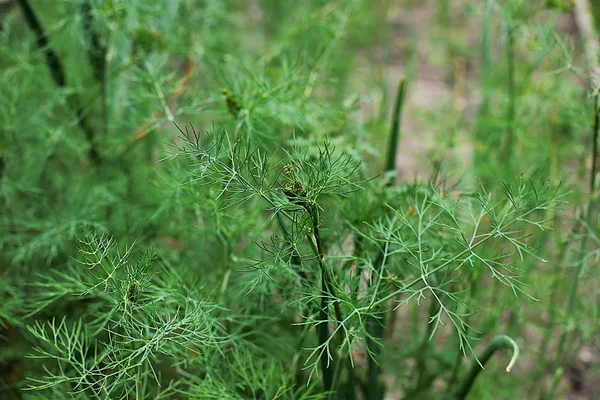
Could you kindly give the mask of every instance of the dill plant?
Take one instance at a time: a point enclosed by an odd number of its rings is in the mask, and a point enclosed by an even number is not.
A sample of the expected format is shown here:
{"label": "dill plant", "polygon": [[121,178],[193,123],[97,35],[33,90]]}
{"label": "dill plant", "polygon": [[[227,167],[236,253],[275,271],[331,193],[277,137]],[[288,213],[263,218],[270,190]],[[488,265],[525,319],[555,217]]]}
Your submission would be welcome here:
{"label": "dill plant", "polygon": [[[217,131],[207,135],[204,145],[195,129],[185,129],[177,156],[184,155],[191,159],[192,184],[216,185],[224,209],[259,200],[277,223],[275,232],[260,246],[264,256],[251,266],[254,273],[265,274],[254,279],[247,297],[252,298],[254,290],[262,296],[272,291],[260,287],[284,280],[292,287],[296,284],[296,295],[289,299],[301,314],[299,324],[313,327],[317,337],[310,349],[305,367],[309,369],[308,382],[320,369],[324,388],[352,394],[355,389],[344,382],[342,368],[354,369],[353,351],[365,350],[370,357],[377,357],[373,346],[364,347],[363,339],[382,340],[368,330],[365,322],[372,318],[383,319],[391,310],[413,302],[429,301],[429,330],[418,358],[424,362],[429,341],[440,327],[448,323],[455,329],[457,350],[473,356],[472,340],[477,334],[466,321],[472,310],[468,304],[469,289],[464,282],[474,284],[483,276],[481,268],[516,294],[523,290],[518,272],[509,260],[535,254],[521,233],[526,225],[547,230],[545,215],[560,202],[557,189],[521,180],[505,185],[502,197],[498,200],[482,189],[470,194],[463,195],[429,186],[416,185],[399,190],[388,186],[378,189],[379,182],[352,180],[359,166],[349,155],[337,154],[327,141],[322,145],[308,147],[304,141],[284,154],[280,163],[243,138],[233,139],[227,132]],[[420,365],[415,394],[423,390],[422,381],[425,367]],[[380,195],[365,204],[362,191],[372,191]],[[360,240],[360,246],[345,243],[350,236]],[[375,381],[364,382],[366,386],[379,385],[378,376]],[[371,216],[361,214],[359,210],[375,213]],[[334,222],[323,223],[327,216]],[[363,280],[370,284],[365,291]]]}
{"label": "dill plant", "polygon": [[[577,221],[560,183],[561,168],[584,155],[581,146],[566,146],[565,135],[582,141],[598,109],[579,111],[581,90],[568,74],[581,72],[573,50],[550,23],[538,24],[541,17],[556,21],[567,8],[543,2],[489,1],[476,4],[442,2],[437,15],[443,30],[452,30],[457,8],[481,24],[482,47],[465,46],[451,36],[433,61],[456,66],[475,49],[482,54],[482,105],[470,115],[452,103],[435,113],[420,110],[410,103],[420,55],[416,40],[401,47],[408,66],[405,77],[398,80],[392,108],[380,71],[356,76],[354,71],[365,71],[357,52],[374,63],[394,32],[380,23],[397,9],[390,1],[303,2],[288,8],[285,2],[67,0],[43,3],[21,0],[3,22],[0,38],[3,94],[0,98],[0,226],[0,294],[1,360],[0,393],[6,398],[379,399],[388,398],[510,398],[527,389],[530,395],[556,396],[568,365],[598,329],[598,320],[573,311],[576,305],[597,316],[597,305],[585,301],[596,281],[588,264],[597,257],[594,186],[583,203],[579,186],[567,180],[570,202],[586,206],[587,217]],[[406,114],[427,123],[440,139],[426,163],[431,179],[401,179],[397,176],[404,138],[415,126],[400,124]],[[470,129],[475,153],[473,168],[458,183],[443,156]],[[504,370],[519,369],[518,355],[537,368],[507,375]],[[363,106],[378,97],[381,101],[371,113]],[[369,87],[369,96],[352,93],[363,84]],[[511,353],[500,360],[490,360],[502,348]],[[419,5],[407,1],[402,10],[413,13]],[[457,86],[463,70],[448,71]],[[585,161],[577,173],[588,174]]]}

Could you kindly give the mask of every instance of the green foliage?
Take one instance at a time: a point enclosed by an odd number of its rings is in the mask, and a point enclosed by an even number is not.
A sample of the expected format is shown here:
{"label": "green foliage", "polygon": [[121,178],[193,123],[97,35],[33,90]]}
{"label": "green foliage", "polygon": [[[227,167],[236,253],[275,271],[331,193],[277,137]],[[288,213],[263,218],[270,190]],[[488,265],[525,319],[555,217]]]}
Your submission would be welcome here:
{"label": "green foliage", "polygon": [[[0,21],[0,301],[0,397],[10,399],[249,399],[518,398],[566,398],[565,373],[579,352],[600,331],[596,269],[599,250],[594,174],[598,110],[592,104],[598,88],[580,86],[586,70],[573,44],[558,27],[569,1],[404,2],[352,0],[295,2],[82,0],[35,2],[20,0]],[[449,93],[425,93],[429,104],[417,99],[430,67]],[[413,170],[397,162],[411,157],[410,141],[428,142],[429,148],[414,156]],[[437,22],[411,26],[408,16],[430,14]],[[503,347],[512,352],[510,362],[492,358]],[[403,67],[402,74],[389,75],[389,63]]]}

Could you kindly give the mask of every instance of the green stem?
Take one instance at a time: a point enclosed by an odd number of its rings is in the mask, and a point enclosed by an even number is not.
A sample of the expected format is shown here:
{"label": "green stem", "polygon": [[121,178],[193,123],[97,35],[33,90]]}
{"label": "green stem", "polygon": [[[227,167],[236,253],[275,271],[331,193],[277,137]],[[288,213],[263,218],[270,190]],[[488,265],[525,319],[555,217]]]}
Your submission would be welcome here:
{"label": "green stem", "polygon": [[[592,167],[589,191],[590,191],[587,203],[587,208],[585,216],[584,231],[580,249],[581,259],[573,276],[566,311],[566,315],[570,317],[573,316],[577,298],[579,282],[586,265],[586,260],[585,253],[590,235],[593,214],[595,185],[595,179],[597,164],[596,160],[598,156],[597,151],[597,144],[600,127],[600,111],[598,107],[599,103],[599,96],[595,94],[594,101],[594,123],[592,135],[593,141],[591,157],[592,157]],[[557,348],[557,364],[560,363],[565,351],[566,339],[569,333],[568,329],[563,329],[559,341]],[[553,398],[560,379],[556,379],[553,383],[549,395],[549,399]]]}
{"label": "green stem", "polygon": [[[452,388],[458,378],[458,374],[461,367],[464,354],[461,350],[458,350],[456,354],[455,360],[453,364],[452,371],[449,378],[447,382],[447,387]],[[468,284],[471,288],[468,299],[465,303],[465,308],[467,308],[466,304],[471,304],[471,300],[477,296],[478,292],[477,280],[472,276],[471,276]],[[467,309],[465,309],[465,335],[468,336],[471,334],[471,326],[470,322],[471,318],[471,314],[469,314]]]}
{"label": "green stem", "polygon": [[493,0],[487,0],[486,5],[486,10],[483,23],[482,46],[482,70],[481,74],[482,80],[482,101],[480,109],[480,115],[487,116],[489,109],[491,94],[492,73],[493,69],[492,60],[492,52],[493,48],[491,39],[492,33]]}
{"label": "green stem", "polygon": [[99,82],[104,81],[104,72],[106,68],[106,48],[102,45],[97,30],[93,27],[94,18],[92,13],[92,9],[88,0],[83,2],[81,6],[82,18],[84,34],[85,34],[88,47],[88,57],[92,70],[94,78]]}
{"label": "green stem", "polygon": [[455,359],[453,364],[452,371],[448,380],[448,388],[452,388],[453,386],[456,382],[458,375],[459,369],[461,368],[463,356],[463,352],[461,350],[457,350]]}
{"label": "green stem", "polygon": [[348,373],[348,380],[346,385],[345,396],[346,400],[357,400],[356,392],[357,378],[356,380],[355,369],[351,366],[353,365],[347,361],[348,367],[347,369]]}
{"label": "green stem", "polygon": [[339,361],[335,369],[335,371],[330,389],[331,390],[327,398],[328,400],[332,400],[337,397],[337,388],[338,388],[345,362],[346,356],[343,355],[340,348],[340,353],[338,356]]}
{"label": "green stem", "polygon": [[[320,307],[318,312],[320,323],[316,326],[317,339],[320,346],[324,345],[327,341],[330,334],[328,326],[328,299],[330,291],[324,263],[323,247],[318,226],[319,222],[318,215],[313,215],[312,207],[306,205],[305,208],[313,221],[313,239],[307,234],[309,243],[319,261],[322,273],[321,278],[321,290],[322,294]],[[321,356],[320,362],[321,370],[323,374],[323,384],[325,391],[330,390],[334,383],[336,367],[335,366],[335,360],[329,361],[326,351]],[[309,280],[306,274],[302,269],[302,258],[295,248],[290,259],[293,269],[299,277],[302,285],[306,287],[310,285]],[[277,222],[284,235],[286,241],[290,246],[294,245],[292,236],[284,224],[281,213],[277,212],[276,217]],[[299,381],[299,376],[296,376],[296,381]]]}
{"label": "green stem", "polygon": [[[548,314],[548,320],[543,339],[541,343],[539,353],[543,360],[543,364],[546,365],[548,358],[547,356],[548,352],[548,347],[551,337],[553,334],[553,329],[555,325],[555,318],[558,307],[556,303],[558,300],[560,292],[559,288],[562,279],[556,277],[551,285],[550,292],[550,297],[547,310]],[[566,260],[568,245],[568,239],[565,239],[560,246],[557,259],[562,260],[560,261],[563,266]],[[577,236],[579,229],[583,226],[580,223],[575,225],[571,233]]]}
{"label": "green stem", "polygon": [[302,332],[299,336],[298,344],[296,347],[296,351],[292,359],[290,370],[290,380],[294,380],[296,384],[296,387],[301,387],[306,384],[302,378],[302,369],[299,365],[299,361],[303,350],[303,345],[309,331],[309,325],[305,325]]}
{"label": "green stem", "polygon": [[516,112],[515,85],[515,39],[514,26],[509,26],[508,31],[507,58],[507,92],[508,100],[506,122],[506,133],[504,147],[503,151],[501,153],[505,161],[506,165],[511,165],[510,162],[512,155],[514,143],[514,123]]}
{"label": "green stem", "polygon": [[317,204],[313,207],[306,205],[305,208],[310,214],[313,224],[313,235],[316,247],[316,253],[324,281],[324,288],[334,306],[335,315],[339,324],[343,320],[339,304],[335,299],[337,298],[335,291],[332,285],[332,278],[325,264],[324,255],[324,250],[319,229],[320,221]]}
{"label": "green stem", "polygon": [[[378,360],[380,352],[380,344],[377,342],[383,338],[385,328],[384,315],[378,316],[370,315],[366,322],[367,335],[366,340],[367,349],[369,354],[368,361],[368,377],[366,389],[367,400],[378,400],[382,398],[383,394],[379,382],[379,377],[381,373],[381,367]],[[405,94],[405,89],[406,79],[402,78],[399,82],[392,117],[392,122],[390,131],[387,158],[384,172],[387,173],[393,172],[395,177],[396,171],[396,159],[401,130],[401,117]],[[381,251],[377,257],[375,263],[376,268],[372,271],[372,275],[371,283],[377,279],[377,276],[385,261],[385,255]],[[378,314],[384,311],[384,306],[380,306],[374,313]],[[386,183],[389,187],[394,183],[395,179],[389,179]]]}
{"label": "green stem", "polygon": [[[328,306],[327,297],[323,295],[321,299],[321,303],[319,313],[319,318],[320,322],[317,326],[317,335],[319,346],[324,346],[329,338],[328,317]],[[333,385],[335,366],[335,359],[330,362],[327,351],[323,351],[320,361],[321,368],[323,375],[323,385],[325,391],[329,391]],[[323,275],[322,280],[322,291],[325,291],[324,287],[325,285],[325,279]]]}
{"label": "green stem", "polygon": [[492,34],[492,26],[493,6],[494,0],[486,0],[485,13],[483,23],[483,27],[481,47],[482,56],[481,75],[481,82],[482,102],[479,110],[477,135],[475,139],[474,160],[474,164],[476,169],[482,172],[487,173],[487,167],[489,164],[489,128],[487,125],[492,94],[493,74],[494,69],[492,57],[493,53]]}
{"label": "green stem", "polygon": [[[318,205],[310,205],[304,202],[302,205],[310,216],[313,224],[312,238],[309,237],[309,241],[318,260],[321,271],[321,289],[322,293],[321,302],[321,309],[319,313],[320,322],[317,327],[317,334],[320,347],[329,341],[329,329],[327,323],[329,316],[329,302],[333,303],[337,323],[341,324],[343,320],[340,307],[332,284],[332,279],[325,264],[324,255],[324,249],[319,228],[320,222]],[[325,350],[321,356],[321,367],[323,374],[323,382],[326,391],[330,390],[335,382],[336,360],[330,361],[328,358],[328,353],[334,354],[329,348],[329,352]]]}
{"label": "green stem", "polygon": [[[41,24],[27,0],[18,0],[18,3],[21,8],[26,21],[30,28],[35,33],[37,46],[44,55],[52,77],[56,84],[61,88],[66,88],[66,76],[62,65],[57,55],[50,46],[48,38]],[[80,128],[82,129],[90,146],[89,151],[89,156],[93,163],[98,163],[100,160],[100,156],[96,148],[94,141],[94,131],[90,124],[86,113],[77,96],[72,94],[67,97],[67,102],[75,111]]]}
{"label": "green stem", "polygon": [[29,26],[35,33],[37,46],[43,53],[53,79],[58,86],[62,87],[66,87],[66,79],[64,70],[61,62],[57,55],[49,45],[49,41],[40,22],[37,18],[33,10],[27,0],[17,0],[18,3],[21,8],[26,21]]}
{"label": "green stem", "polygon": [[507,372],[510,372],[519,356],[519,348],[516,342],[508,336],[504,335],[498,335],[491,341],[480,356],[478,361],[475,361],[458,391],[452,396],[452,400],[464,400],[471,389],[477,377],[483,369],[483,367],[497,350],[504,348],[508,349],[512,349],[513,353],[512,357],[506,369]]}
{"label": "green stem", "polygon": [[594,97],[594,125],[593,129],[592,158],[592,168],[590,180],[590,196],[593,197],[594,192],[595,188],[595,184],[597,168],[598,150],[598,139],[600,127],[600,119],[599,100],[599,96],[597,93]]}
{"label": "green stem", "polygon": [[423,334],[416,358],[417,370],[417,380],[413,395],[415,395],[423,391],[428,384],[432,382],[427,375],[426,362],[428,358],[428,354],[427,350],[433,331],[434,324],[431,323],[431,317],[435,315],[439,312],[440,306],[438,302],[433,298],[429,308],[428,316],[429,314],[427,329]]}
{"label": "green stem", "polygon": [[[4,174],[6,166],[5,158],[3,153],[0,153],[0,183],[4,177]],[[3,140],[2,133],[0,130],[0,140]]]}
{"label": "green stem", "polygon": [[89,0],[87,0],[82,3],[81,7],[83,27],[84,34],[88,45],[88,59],[91,65],[94,78],[100,86],[102,114],[103,120],[104,135],[107,136],[108,128],[107,79],[106,73],[107,67],[107,47],[102,44],[97,29],[93,27],[94,18]]}
{"label": "green stem", "polygon": [[387,157],[385,167],[385,172],[396,171],[396,159],[399,139],[400,139],[401,116],[402,112],[405,94],[405,87],[406,79],[404,78],[400,80],[397,91],[392,117],[392,123],[390,132]]}
{"label": "green stem", "polygon": [[[375,309],[373,314],[369,315],[366,322],[366,331],[367,329],[366,343],[368,354],[368,365],[366,389],[366,396],[368,400],[380,400],[383,394],[381,388],[379,380],[382,370],[379,360],[381,346],[378,342],[382,340],[385,327],[384,315],[385,307],[381,305]],[[382,249],[375,260],[370,286],[372,286],[374,281],[377,280],[381,269],[386,261],[385,250]]]}
{"label": "green stem", "polygon": [[368,360],[367,400],[380,400],[382,397],[379,380],[382,370],[379,360],[381,345],[375,341],[382,338],[385,326],[383,320],[370,315],[366,327],[368,334],[366,341],[369,355]]}

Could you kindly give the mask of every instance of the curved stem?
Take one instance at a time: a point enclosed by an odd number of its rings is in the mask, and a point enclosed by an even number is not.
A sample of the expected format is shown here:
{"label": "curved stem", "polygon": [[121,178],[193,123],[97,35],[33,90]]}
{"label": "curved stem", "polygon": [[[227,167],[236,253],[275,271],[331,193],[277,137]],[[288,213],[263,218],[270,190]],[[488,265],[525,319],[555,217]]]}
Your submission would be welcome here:
{"label": "curved stem", "polygon": [[453,400],[461,400],[465,399],[470,390],[471,390],[475,380],[479,374],[483,369],[483,367],[496,351],[503,348],[512,349],[513,353],[512,357],[506,369],[507,372],[510,372],[519,356],[519,348],[517,344],[513,339],[506,335],[498,335],[490,342],[477,361],[475,361],[460,388],[453,397]]}

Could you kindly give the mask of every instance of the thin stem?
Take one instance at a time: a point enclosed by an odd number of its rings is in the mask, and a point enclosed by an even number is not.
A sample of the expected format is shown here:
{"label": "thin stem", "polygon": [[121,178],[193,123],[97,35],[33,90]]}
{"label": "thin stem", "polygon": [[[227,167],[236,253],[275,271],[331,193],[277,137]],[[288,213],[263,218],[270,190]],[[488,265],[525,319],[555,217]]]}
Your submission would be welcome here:
{"label": "thin stem", "polygon": [[[578,284],[585,265],[585,258],[584,254],[590,234],[589,230],[592,217],[597,169],[598,136],[600,127],[599,92],[600,84],[597,79],[600,75],[600,65],[598,61],[598,56],[600,49],[594,26],[594,22],[590,6],[587,0],[575,0],[574,16],[584,42],[584,48],[587,61],[589,83],[594,99],[594,123],[592,135],[592,167],[589,188],[589,194],[585,219],[584,234],[581,244],[581,259],[573,278],[571,289],[569,296],[566,315],[570,316],[573,314],[578,288]],[[557,371],[552,382],[548,398],[552,399],[565,370],[559,363],[563,359],[562,365],[570,365],[566,362],[564,348],[569,331],[563,329],[558,345],[555,369]]]}
{"label": "thin stem", "polygon": [[592,151],[591,158],[592,156],[592,167],[590,179],[590,184],[589,188],[590,192],[590,195],[592,198],[595,190],[595,185],[597,170],[598,148],[598,138],[600,127],[600,119],[599,100],[599,96],[597,93],[594,97],[594,119]]}
{"label": "thin stem", "polygon": [[456,353],[456,356],[453,364],[452,371],[449,378],[447,382],[449,388],[452,388],[456,382],[458,375],[459,370],[461,367],[462,363],[463,355],[462,351],[458,350]]}
{"label": "thin stem", "polygon": [[[22,10],[26,21],[30,28],[35,33],[37,45],[44,55],[52,77],[56,84],[61,88],[66,88],[66,76],[60,60],[49,44],[48,38],[41,24],[27,0],[18,0],[18,3]],[[98,163],[100,160],[100,156],[96,148],[94,141],[95,134],[82,105],[76,95],[69,95],[67,98],[68,103],[75,111],[80,128],[82,129],[90,146],[89,155],[93,163]]]}
{"label": "thin stem", "polygon": [[[545,360],[547,353],[547,347],[553,333],[552,331],[555,324],[555,317],[557,309],[559,308],[556,303],[558,299],[560,291],[559,290],[559,285],[562,279],[557,277],[552,283],[550,291],[550,297],[547,310],[548,314],[548,321],[546,330],[540,348],[540,354]],[[561,264],[565,264],[567,260],[568,248],[568,237],[561,244],[559,250],[557,259],[561,260]],[[570,235],[575,236],[579,233],[579,229],[583,227],[581,223],[579,223],[574,225]]]}
{"label": "thin stem", "polygon": [[414,393],[420,393],[424,388],[426,383],[431,381],[427,379],[427,370],[426,366],[428,345],[432,335],[434,325],[431,321],[431,317],[435,316],[439,312],[440,306],[438,302],[432,299],[428,314],[430,318],[428,320],[427,330],[423,333],[421,343],[418,350],[418,354],[416,355],[417,371],[417,381]]}
{"label": "thin stem", "polygon": [[509,26],[508,31],[507,58],[507,92],[508,100],[506,122],[506,133],[503,152],[501,153],[507,165],[510,165],[510,159],[512,155],[514,140],[514,121],[516,113],[515,86],[515,48],[515,35],[513,26]]}
{"label": "thin stem", "polygon": [[[377,342],[383,338],[385,327],[384,315],[382,315],[385,306],[381,305],[375,311],[375,313],[368,316],[366,323],[367,336],[366,337],[366,342],[368,353],[368,365],[366,389],[366,395],[368,400],[378,400],[382,398],[382,391],[380,387],[379,380],[382,370],[379,359],[381,344]],[[379,275],[381,270],[387,262],[387,243],[385,248],[380,251],[374,263],[374,268],[371,274],[370,287],[376,279],[378,286],[380,282]],[[375,314],[380,314],[378,317]]]}
{"label": "thin stem", "polygon": [[491,39],[492,31],[493,0],[487,0],[486,5],[486,10],[483,23],[482,46],[482,71],[481,75],[482,79],[482,101],[480,109],[480,114],[484,116],[488,114],[491,95],[491,82],[493,66],[492,63],[492,52],[493,48]]}
{"label": "thin stem", "polygon": [[367,395],[367,399],[372,400],[378,400],[382,398],[382,392],[380,388],[379,380],[382,370],[379,359],[381,347],[381,345],[375,341],[382,338],[385,326],[384,321],[373,316],[369,316],[366,327],[368,334],[366,341],[369,355],[368,360]]}
{"label": "thin stem", "polygon": [[489,131],[489,127],[486,125],[489,114],[490,105],[492,94],[492,81],[494,68],[493,63],[492,21],[494,0],[486,0],[485,13],[483,23],[483,27],[481,47],[482,58],[481,73],[481,87],[482,99],[478,117],[478,126],[475,144],[474,164],[477,169],[484,169],[489,163],[489,151],[486,145],[488,141]]}
{"label": "thin stem", "polygon": [[81,6],[81,10],[83,17],[83,29],[86,37],[88,48],[88,59],[92,68],[93,75],[97,82],[102,83],[104,79],[104,74],[106,67],[106,47],[101,44],[100,37],[97,31],[93,26],[94,18],[89,0],[85,0]]}
{"label": "thin stem", "polygon": [[[382,397],[379,382],[379,377],[381,373],[381,367],[378,360],[380,351],[380,344],[376,341],[383,338],[385,329],[384,316],[378,317],[372,315],[367,319],[366,326],[367,333],[366,342],[369,355],[368,362],[367,399],[378,400]],[[392,114],[392,122],[390,130],[388,149],[386,164],[384,168],[385,173],[393,172],[395,177],[397,173],[396,161],[398,145],[401,131],[401,117],[405,95],[405,89],[406,79],[402,78],[398,85],[394,107]],[[378,274],[383,265],[386,261],[386,255],[380,252],[377,257],[375,263],[376,268],[373,273]],[[390,186],[394,183],[395,179],[388,179],[386,185]],[[379,285],[378,277],[376,275],[371,281],[377,280]]]}
{"label": "thin stem", "polygon": [[[566,311],[566,316],[573,316],[577,298],[579,282],[586,265],[586,260],[585,253],[590,235],[594,204],[595,178],[597,165],[596,161],[597,157],[597,146],[598,132],[600,128],[600,112],[598,108],[598,94],[594,98],[594,123],[592,135],[593,141],[592,151],[591,155],[592,159],[592,166],[590,184],[589,191],[590,189],[585,217],[583,237],[581,241],[580,254],[581,259],[573,276]],[[557,348],[557,363],[564,357],[564,349],[569,330],[563,328]],[[550,390],[550,398],[553,398],[555,390],[561,379],[556,379],[553,384]]]}
{"label": "thin stem", "polygon": [[[319,228],[320,222],[318,209],[318,205],[311,205],[305,202],[300,203],[310,216],[312,221],[313,227],[312,237],[308,238],[312,249],[316,256],[321,270],[321,288],[322,292],[321,301],[321,308],[319,312],[319,318],[321,322],[317,326],[317,334],[320,347],[327,344],[329,339],[329,329],[327,323],[329,316],[329,301],[333,303],[335,313],[338,325],[342,323],[343,319],[334,289],[331,284],[332,280],[325,264],[324,255],[324,249]],[[335,382],[335,377],[338,373],[335,359],[330,363],[329,357],[330,351],[323,351],[320,362],[323,375],[323,381],[326,392],[331,389]]]}
{"label": "thin stem", "polygon": [[[547,311],[548,317],[545,325],[544,334],[538,352],[540,359],[540,364],[546,366],[550,366],[550,363],[555,362],[553,359],[553,354],[547,350],[551,339],[554,333],[556,315],[556,311],[560,307],[556,304],[559,299],[559,295],[561,294],[560,285],[562,278],[554,277],[550,287],[550,296],[547,307]],[[568,252],[568,238],[565,238],[560,245],[557,258],[561,266],[565,264]],[[547,388],[545,385],[539,385],[539,387],[531,387],[531,392],[538,390],[542,399]],[[578,230],[583,226],[579,223],[574,225],[572,230],[569,235],[574,236],[578,234]],[[537,378],[546,373],[543,370],[536,373]]]}
{"label": "thin stem", "polygon": [[[322,296],[321,300],[321,304],[319,312],[319,318],[320,322],[317,326],[317,335],[319,346],[324,346],[329,338],[328,317],[328,305],[327,296]],[[328,351],[323,351],[320,361],[322,373],[323,373],[323,380],[324,390],[327,391],[331,389],[334,378],[335,364],[336,360],[329,361],[328,356]],[[325,291],[326,280],[323,274],[322,279],[322,291]]]}
{"label": "thin stem", "polygon": [[37,46],[43,53],[53,79],[58,86],[62,87],[66,87],[66,79],[64,69],[57,55],[50,46],[48,38],[45,33],[41,24],[27,0],[17,0],[18,3],[21,8],[26,21],[29,26],[35,33]]}
{"label": "thin stem", "polygon": [[297,349],[293,356],[291,364],[289,377],[295,381],[297,386],[300,387],[303,385],[302,378],[302,369],[299,365],[299,362],[303,348],[303,345],[309,331],[309,325],[305,325],[302,332],[299,336],[298,344],[296,348]]}
{"label": "thin stem", "polygon": [[342,323],[343,319],[339,303],[335,300],[337,297],[334,289],[332,285],[332,279],[325,264],[324,255],[324,250],[319,228],[320,222],[318,206],[303,205],[311,217],[313,225],[313,235],[316,248],[316,253],[324,281],[323,281],[326,291],[334,305],[334,309],[338,323]]}
{"label": "thin stem", "polygon": [[[4,177],[5,170],[6,166],[5,157],[4,159],[4,154],[0,153],[0,183]],[[2,135],[0,133],[0,139]]]}
{"label": "thin stem", "polygon": [[331,390],[327,398],[328,400],[332,400],[336,397],[337,391],[345,363],[345,357],[342,353],[341,348],[338,358],[340,360],[335,369],[335,371],[330,389]]}
{"label": "thin stem", "polygon": [[88,48],[88,59],[92,68],[94,78],[100,86],[104,136],[108,134],[108,103],[107,92],[107,47],[102,44],[97,29],[93,27],[94,18],[89,0],[85,0],[81,6],[81,10],[83,17],[83,29],[86,37]]}
{"label": "thin stem", "polygon": [[[450,376],[447,382],[448,387],[452,388],[458,378],[458,374],[461,367],[464,354],[460,349],[457,353],[452,369]],[[466,304],[470,304],[472,299],[474,299],[478,293],[477,279],[472,276],[471,275],[469,285],[471,287],[471,291],[469,295],[469,299],[464,303]],[[465,310],[465,333],[467,337],[470,334],[471,328],[470,320],[472,315]],[[467,306],[465,305],[465,309]]]}
{"label": "thin stem", "polygon": [[402,78],[399,83],[392,116],[392,123],[390,132],[387,157],[385,167],[385,172],[396,171],[396,160],[399,138],[400,138],[401,114],[402,112],[405,94],[405,85],[406,79]]}
{"label": "thin stem", "polygon": [[[348,369],[347,367],[348,375],[345,393],[346,400],[356,400],[356,389],[357,381],[355,373],[355,370],[352,365],[349,361],[345,361],[348,363]],[[347,355],[348,359],[351,356]]]}

